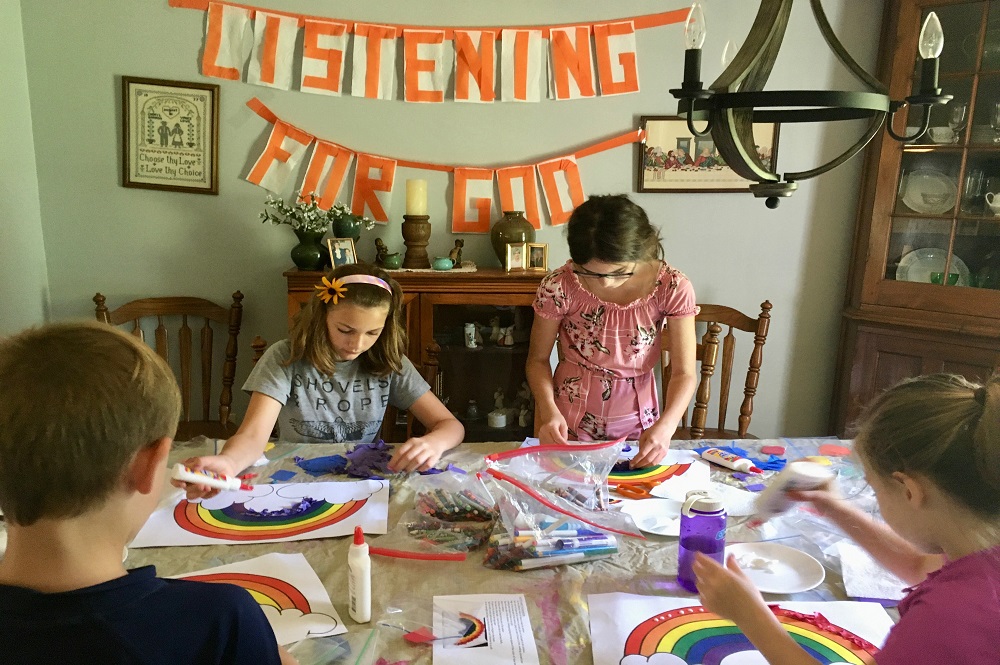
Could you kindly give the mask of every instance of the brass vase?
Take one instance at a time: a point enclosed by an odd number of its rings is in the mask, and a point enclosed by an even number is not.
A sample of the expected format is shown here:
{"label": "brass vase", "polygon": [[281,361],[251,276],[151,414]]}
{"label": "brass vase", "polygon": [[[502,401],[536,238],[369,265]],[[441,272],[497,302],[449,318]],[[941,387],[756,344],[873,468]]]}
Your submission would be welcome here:
{"label": "brass vase", "polygon": [[491,228],[491,243],[501,266],[505,264],[506,252],[506,244],[510,243],[529,242],[535,242],[535,229],[525,218],[522,211],[503,211],[503,217]]}

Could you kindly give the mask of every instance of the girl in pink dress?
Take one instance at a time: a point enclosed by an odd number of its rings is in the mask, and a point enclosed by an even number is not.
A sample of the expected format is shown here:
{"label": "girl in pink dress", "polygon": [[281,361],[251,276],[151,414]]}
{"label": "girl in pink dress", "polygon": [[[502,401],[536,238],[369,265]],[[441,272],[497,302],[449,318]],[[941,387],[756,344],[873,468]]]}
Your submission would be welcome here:
{"label": "girl in pink dress", "polygon": [[[687,278],[664,262],[660,237],[643,209],[624,195],[593,196],[574,211],[568,223],[567,236],[571,260],[548,275],[539,286],[534,304],[535,313],[526,372],[538,406],[540,443],[566,444],[568,440],[604,440],[622,437],[638,440],[640,449],[632,464],[635,468],[655,464],[664,458],[680,418],[690,401],[696,385],[694,316],[697,312],[693,288]],[[665,406],[661,414],[653,373],[660,358],[661,332],[666,327],[672,375],[665,389]],[[553,346],[558,341],[561,359],[553,373],[549,360]]]}
{"label": "girl in pink dress", "polygon": [[[791,498],[810,501],[813,507],[868,551],[879,563],[912,586],[899,605],[900,618],[874,661],[879,665],[907,665],[947,663],[951,665],[995,665],[1000,662],[1000,374],[996,374],[983,386],[973,385],[960,376],[937,374],[906,380],[877,397],[862,418],[854,445],[885,522],[877,521],[838,494],[834,482],[820,490],[789,493]],[[814,665],[818,662],[791,638],[731,556],[725,568],[700,553],[693,567],[703,606],[734,622],[770,663]]]}

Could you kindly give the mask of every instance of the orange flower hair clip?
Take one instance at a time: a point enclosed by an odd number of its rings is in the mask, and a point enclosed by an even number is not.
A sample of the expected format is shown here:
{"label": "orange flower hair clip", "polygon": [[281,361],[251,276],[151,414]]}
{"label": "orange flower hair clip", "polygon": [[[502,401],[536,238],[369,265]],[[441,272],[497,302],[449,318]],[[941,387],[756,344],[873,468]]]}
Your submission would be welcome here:
{"label": "orange flower hair clip", "polygon": [[331,301],[334,305],[338,304],[338,300],[346,296],[347,290],[342,280],[334,278],[332,281],[323,276],[321,284],[315,286],[314,288],[318,290],[317,296],[325,303],[330,303]]}

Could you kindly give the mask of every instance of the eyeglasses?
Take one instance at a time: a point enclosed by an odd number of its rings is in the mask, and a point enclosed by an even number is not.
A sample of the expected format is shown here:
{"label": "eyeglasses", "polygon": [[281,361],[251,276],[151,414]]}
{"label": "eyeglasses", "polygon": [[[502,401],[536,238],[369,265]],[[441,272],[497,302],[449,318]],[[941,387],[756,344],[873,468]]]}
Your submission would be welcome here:
{"label": "eyeglasses", "polygon": [[632,277],[635,273],[634,269],[635,265],[633,263],[633,270],[627,272],[599,273],[593,272],[578,268],[573,270],[574,274],[581,276],[603,279],[613,279],[611,280],[626,279]]}

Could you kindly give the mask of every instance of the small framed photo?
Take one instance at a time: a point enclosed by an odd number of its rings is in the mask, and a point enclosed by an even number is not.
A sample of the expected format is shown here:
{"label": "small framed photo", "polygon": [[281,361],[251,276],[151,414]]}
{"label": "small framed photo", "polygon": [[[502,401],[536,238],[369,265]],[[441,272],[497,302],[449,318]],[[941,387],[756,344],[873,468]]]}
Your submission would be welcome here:
{"label": "small framed photo", "polygon": [[535,271],[547,271],[548,259],[547,255],[548,251],[547,243],[527,243],[527,269]]}
{"label": "small framed photo", "polygon": [[526,267],[526,243],[521,242],[519,243],[506,243],[506,250],[505,270],[508,272],[519,270],[524,270]]}
{"label": "small framed photo", "polygon": [[123,116],[123,186],[218,195],[219,85],[122,76]]}
{"label": "small framed photo", "polygon": [[357,260],[353,238],[328,238],[327,243],[329,250],[332,266],[335,268],[343,265],[356,264]]}
{"label": "small framed photo", "polygon": [[[676,116],[641,116],[640,127],[645,133],[645,138],[639,146],[637,192],[679,193],[684,192],[748,192],[750,183],[727,166],[719,153],[711,136],[697,137],[690,133],[685,120]],[[773,171],[777,160],[778,136],[779,124],[754,124],[754,138],[758,155],[763,165]]]}

